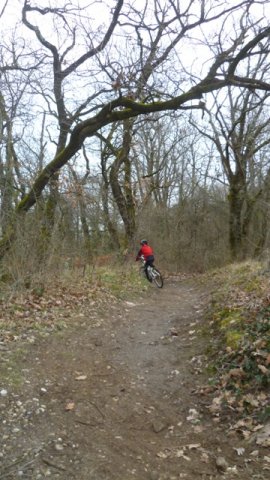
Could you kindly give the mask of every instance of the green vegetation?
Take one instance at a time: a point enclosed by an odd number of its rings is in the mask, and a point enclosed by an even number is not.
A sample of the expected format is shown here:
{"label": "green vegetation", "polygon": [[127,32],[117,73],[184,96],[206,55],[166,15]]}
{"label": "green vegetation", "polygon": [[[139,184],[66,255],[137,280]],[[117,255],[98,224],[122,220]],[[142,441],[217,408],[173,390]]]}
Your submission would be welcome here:
{"label": "green vegetation", "polygon": [[18,387],[22,384],[24,379],[22,369],[23,359],[25,355],[25,349],[21,347],[13,350],[5,360],[1,362],[1,367],[0,371],[2,384],[4,384],[7,382],[10,387]]}
{"label": "green vegetation", "polygon": [[140,275],[137,267],[115,267],[114,268],[108,267],[104,268],[100,268],[98,272],[98,280],[101,287],[120,299],[131,298],[129,297],[135,294],[136,295],[144,289],[148,288],[148,283],[145,278]]}
{"label": "green vegetation", "polygon": [[270,280],[267,276],[263,275],[261,265],[254,262],[246,262],[215,271],[213,275],[216,289],[212,296],[212,303],[209,315],[209,326],[204,330],[210,332],[213,338],[208,352],[210,359],[209,371],[215,372],[210,383],[218,390],[227,395],[229,390],[234,397],[233,403],[236,410],[252,411],[255,416],[268,415],[266,407],[267,399],[266,390],[270,384],[270,298],[269,294]]}

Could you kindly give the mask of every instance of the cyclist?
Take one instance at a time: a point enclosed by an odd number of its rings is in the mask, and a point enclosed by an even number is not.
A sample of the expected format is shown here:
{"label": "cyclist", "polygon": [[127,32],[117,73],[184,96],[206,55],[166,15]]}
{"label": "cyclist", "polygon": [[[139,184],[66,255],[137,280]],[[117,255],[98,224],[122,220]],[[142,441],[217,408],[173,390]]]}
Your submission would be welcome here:
{"label": "cyclist", "polygon": [[136,261],[140,260],[141,257],[143,257],[145,261],[144,268],[146,276],[149,281],[153,281],[148,276],[147,267],[149,266],[153,267],[154,258],[154,254],[153,250],[149,244],[148,246],[148,241],[144,239],[140,241],[140,243],[141,247],[137,254],[136,259]]}

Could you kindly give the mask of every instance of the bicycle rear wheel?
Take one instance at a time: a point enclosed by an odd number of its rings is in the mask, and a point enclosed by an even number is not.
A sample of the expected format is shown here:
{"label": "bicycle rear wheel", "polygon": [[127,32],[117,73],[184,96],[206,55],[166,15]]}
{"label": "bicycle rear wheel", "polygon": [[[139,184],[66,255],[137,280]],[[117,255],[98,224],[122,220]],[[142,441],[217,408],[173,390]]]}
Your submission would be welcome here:
{"label": "bicycle rear wheel", "polygon": [[151,275],[152,273],[152,279],[155,284],[158,288],[162,288],[164,283],[163,280],[161,273],[154,267],[152,269]]}

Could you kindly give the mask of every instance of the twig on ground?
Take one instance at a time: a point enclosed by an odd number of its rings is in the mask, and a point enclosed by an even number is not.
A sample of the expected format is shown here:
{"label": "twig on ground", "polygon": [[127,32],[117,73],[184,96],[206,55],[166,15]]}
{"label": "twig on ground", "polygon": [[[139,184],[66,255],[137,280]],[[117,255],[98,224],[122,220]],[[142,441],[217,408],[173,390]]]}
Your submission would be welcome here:
{"label": "twig on ground", "polygon": [[[16,469],[14,468],[15,466],[20,464],[21,458],[14,462],[13,464],[6,467],[3,474],[0,471],[0,476],[1,480],[4,478],[8,477],[8,476],[18,472],[18,468],[21,468],[19,469],[23,470],[28,466],[33,463],[34,463],[38,455],[38,453],[35,458],[30,460],[27,462],[17,467]],[[9,468],[13,468],[13,470],[9,470]]]}
{"label": "twig on ground", "polygon": [[66,467],[57,464],[52,461],[51,460],[44,457],[43,456],[42,460],[45,464],[59,470],[65,471],[67,470]]}

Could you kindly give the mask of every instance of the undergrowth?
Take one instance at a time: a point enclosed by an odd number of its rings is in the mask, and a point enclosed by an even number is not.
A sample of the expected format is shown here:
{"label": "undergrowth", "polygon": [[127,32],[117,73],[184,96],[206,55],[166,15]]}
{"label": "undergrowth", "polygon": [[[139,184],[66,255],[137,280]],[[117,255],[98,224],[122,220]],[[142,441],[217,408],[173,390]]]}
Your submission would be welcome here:
{"label": "undergrowth", "polygon": [[269,400],[270,370],[270,280],[268,276],[263,275],[261,265],[255,262],[248,262],[240,264],[233,265],[211,273],[211,279],[215,284],[215,289],[212,294],[212,303],[210,307],[207,327],[204,332],[211,336],[211,341],[207,353],[210,360],[209,371],[214,372],[210,380],[214,390],[220,394],[223,403],[236,412],[250,415],[257,420],[270,418]]}
{"label": "undergrowth", "polygon": [[47,333],[64,329],[69,324],[74,323],[74,319],[86,316],[90,322],[96,315],[106,311],[114,304],[119,301],[135,297],[148,288],[147,282],[140,276],[136,266],[114,266],[96,268],[85,272],[66,271],[60,276],[31,282],[31,288],[16,288],[12,285],[4,284],[0,285],[1,294],[0,299],[0,344],[18,339],[33,333]]}

